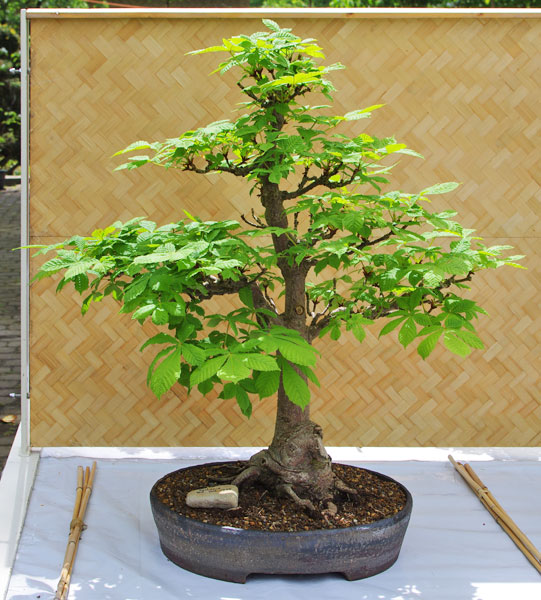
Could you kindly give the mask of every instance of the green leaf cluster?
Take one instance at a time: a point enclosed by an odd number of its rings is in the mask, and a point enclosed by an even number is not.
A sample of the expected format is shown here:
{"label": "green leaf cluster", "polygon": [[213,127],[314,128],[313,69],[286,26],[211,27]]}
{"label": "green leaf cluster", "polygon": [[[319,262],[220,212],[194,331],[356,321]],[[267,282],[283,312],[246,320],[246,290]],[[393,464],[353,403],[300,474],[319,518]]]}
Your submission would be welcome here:
{"label": "green leaf cluster", "polygon": [[[94,231],[90,237],[75,236],[59,244],[39,247],[39,253],[55,250],[55,257],[44,263],[35,279],[62,273],[58,291],[70,282],[82,296],[82,312],[109,294],[121,304],[121,311],[141,323],[151,320],[160,330],[141,347],[160,346],[148,370],[148,385],[159,398],[177,383],[206,395],[216,388],[221,399],[235,398],[243,414],[250,416],[254,399],[272,396],[282,387],[292,403],[305,408],[310,399],[309,382],[319,385],[314,369],[318,355],[310,343],[319,336],[338,340],[346,330],[362,343],[368,326],[382,320],[381,337],[394,331],[404,348],[416,341],[418,354],[425,360],[439,343],[462,358],[483,347],[473,324],[484,311],[475,301],[464,297],[473,276],[479,271],[504,266],[519,267],[520,256],[506,256],[509,246],[485,246],[481,238],[455,221],[456,211],[431,209],[432,197],[456,190],[457,182],[438,183],[418,192],[391,191],[389,176],[396,156],[421,156],[392,137],[377,137],[366,132],[348,135],[348,123],[367,118],[380,104],[339,116],[328,114],[329,105],[306,105],[305,96],[314,91],[332,99],[333,86],[327,75],[342,65],[321,66],[324,55],[314,39],[302,39],[270,20],[264,21],[268,31],[224,39],[220,45],[190,53],[227,53],[217,70],[222,75],[236,69],[238,86],[247,99],[237,120],[220,120],[163,142],[136,141],[118,154],[133,155],[119,169],[135,169],[148,163],[202,174],[225,173],[247,179],[262,204],[240,223],[234,221],[204,222],[187,214],[188,219],[160,227],[142,217]],[[238,295],[237,308],[227,313],[212,313],[205,301],[220,295]]]}

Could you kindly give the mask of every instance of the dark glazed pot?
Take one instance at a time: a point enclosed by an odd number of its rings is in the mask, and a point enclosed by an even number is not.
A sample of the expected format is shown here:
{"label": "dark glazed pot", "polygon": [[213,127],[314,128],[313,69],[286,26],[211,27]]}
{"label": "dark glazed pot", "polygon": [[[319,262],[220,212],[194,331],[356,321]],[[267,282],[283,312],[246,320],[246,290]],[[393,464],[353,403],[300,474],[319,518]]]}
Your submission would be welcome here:
{"label": "dark glazed pot", "polygon": [[[160,479],[151,490],[150,498],[153,514],[158,530],[161,548],[166,557],[183,568],[201,575],[230,582],[245,583],[249,574],[309,574],[342,573],[348,581],[369,577],[386,570],[397,560],[412,510],[412,498],[408,490],[399,483],[407,498],[405,507],[392,517],[369,524],[346,528],[297,532],[271,532],[225,527],[200,522],[175,513],[158,499],[155,491]],[[390,478],[377,473],[383,479],[394,481]]]}

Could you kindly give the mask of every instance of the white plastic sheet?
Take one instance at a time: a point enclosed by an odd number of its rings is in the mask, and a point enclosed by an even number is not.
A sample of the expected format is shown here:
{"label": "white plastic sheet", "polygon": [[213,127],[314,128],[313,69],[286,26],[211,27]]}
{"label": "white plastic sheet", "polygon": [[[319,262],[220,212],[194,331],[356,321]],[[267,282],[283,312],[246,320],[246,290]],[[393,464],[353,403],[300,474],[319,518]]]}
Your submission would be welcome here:
{"label": "white plastic sheet", "polygon": [[[414,501],[413,513],[399,559],[390,570],[371,578],[350,583],[338,575],[291,577],[250,576],[244,585],[214,580],[187,572],[167,560],[161,553],[147,495],[154,482],[168,472],[193,464],[246,455],[246,451],[209,449],[202,460],[171,459],[172,451],[156,450],[125,452],[92,449],[86,454],[99,456],[95,484],[86,517],[87,529],[82,536],[69,595],[70,600],[264,600],[309,598],[316,600],[539,600],[541,596],[541,577],[496,523],[446,460],[447,451],[436,451],[436,461],[406,460],[394,450],[382,455],[388,460],[377,461],[378,452],[364,452],[371,462],[358,462],[363,452],[355,449],[338,452],[338,459],[387,474],[403,483],[411,491]],[[74,500],[77,465],[91,465],[91,457],[66,456],[61,452],[50,452],[42,456],[7,594],[7,600],[43,600],[53,598],[62,564]],[[533,452],[526,460],[513,460],[511,455],[484,450],[468,456],[454,451],[455,459],[466,458],[502,505],[537,547],[541,547],[541,461]]]}

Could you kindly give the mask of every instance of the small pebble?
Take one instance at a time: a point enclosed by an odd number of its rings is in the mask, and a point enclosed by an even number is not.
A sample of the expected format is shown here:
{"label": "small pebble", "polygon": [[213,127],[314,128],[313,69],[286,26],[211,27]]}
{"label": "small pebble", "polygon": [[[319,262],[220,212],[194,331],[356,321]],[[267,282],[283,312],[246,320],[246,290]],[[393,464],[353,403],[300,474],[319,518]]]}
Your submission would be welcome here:
{"label": "small pebble", "polygon": [[186,504],[191,507],[196,508],[211,508],[230,509],[238,507],[238,496],[239,494],[237,486],[231,485],[223,485],[219,486],[208,487],[190,491],[186,497]]}

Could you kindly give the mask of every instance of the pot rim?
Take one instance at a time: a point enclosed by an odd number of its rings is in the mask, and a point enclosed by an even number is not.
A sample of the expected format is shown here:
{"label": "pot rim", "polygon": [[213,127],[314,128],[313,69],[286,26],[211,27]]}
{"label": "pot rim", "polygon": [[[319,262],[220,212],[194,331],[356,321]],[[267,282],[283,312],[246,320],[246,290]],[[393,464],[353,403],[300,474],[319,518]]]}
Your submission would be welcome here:
{"label": "pot rim", "polygon": [[[325,535],[340,535],[341,532],[366,531],[383,527],[388,527],[409,517],[412,510],[413,500],[410,492],[403,484],[388,476],[375,471],[354,465],[345,465],[362,469],[369,473],[374,474],[388,481],[396,483],[406,495],[406,503],[402,509],[390,517],[378,520],[371,523],[330,529],[315,529],[299,531],[275,531],[248,529],[205,523],[197,519],[191,518],[172,510],[159,499],[155,491],[157,487],[161,482],[172,474],[203,465],[210,466],[220,465],[239,461],[225,460],[188,466],[166,474],[156,481],[150,491],[150,498],[152,507],[159,506],[170,513],[169,517],[177,520],[181,523],[187,522],[204,530],[211,531],[219,530],[237,535],[264,536],[268,535],[289,537],[300,536],[304,537]],[[336,465],[345,463],[332,463]]]}

